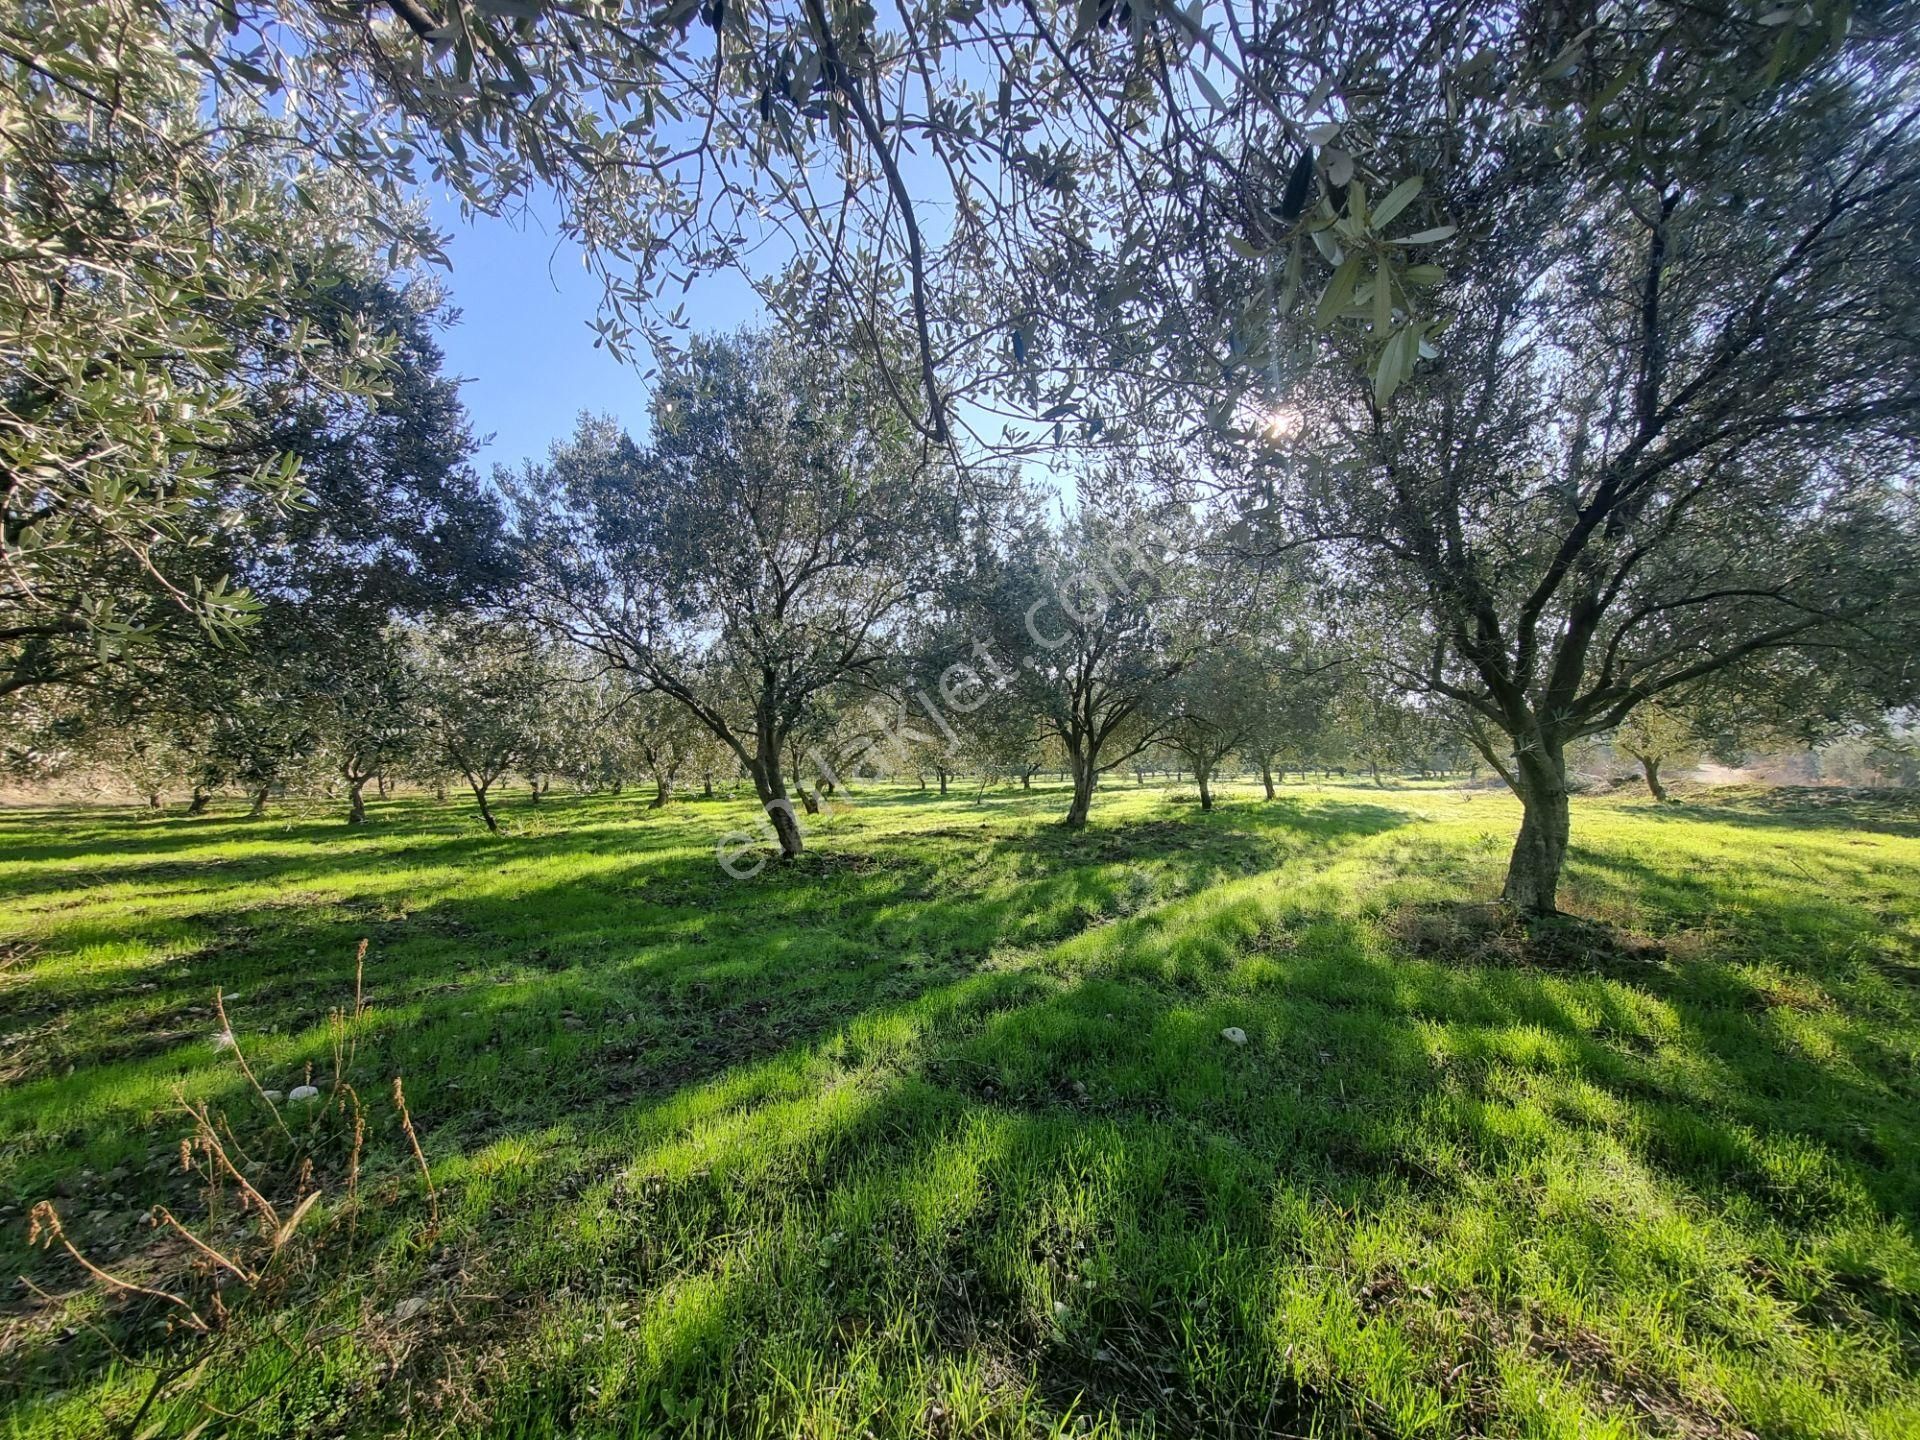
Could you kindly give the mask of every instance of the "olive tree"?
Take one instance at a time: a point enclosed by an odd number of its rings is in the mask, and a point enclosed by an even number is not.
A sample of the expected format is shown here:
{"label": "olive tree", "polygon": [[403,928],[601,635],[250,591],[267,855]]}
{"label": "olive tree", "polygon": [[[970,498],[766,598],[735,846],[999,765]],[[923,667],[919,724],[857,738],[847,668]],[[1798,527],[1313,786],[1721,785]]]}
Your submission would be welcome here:
{"label": "olive tree", "polygon": [[1194,579],[1178,515],[1154,515],[1123,494],[1083,489],[1077,513],[1056,527],[1034,522],[981,567],[972,583],[980,641],[970,681],[994,707],[1018,711],[1065,752],[1074,789],[1064,823],[1070,830],[1085,827],[1098,779],[1161,739],[1173,708],[1175,683],[1209,639],[1208,624],[1188,589]]}
{"label": "olive tree", "polygon": [[1633,759],[1640,767],[1649,792],[1654,800],[1664,802],[1669,798],[1660,774],[1663,766],[1690,764],[1696,759],[1702,746],[1692,723],[1682,711],[1655,700],[1637,707],[1613,734],[1614,749]]}
{"label": "olive tree", "polygon": [[416,698],[426,734],[422,743],[465,777],[487,830],[497,833],[500,827],[488,801],[491,787],[521,761],[560,682],[549,663],[539,636],[518,625],[471,616],[443,623],[420,636],[413,652]]}
{"label": "olive tree", "polygon": [[1315,754],[1330,727],[1331,687],[1327,663],[1283,655],[1269,657],[1261,666],[1248,705],[1249,715],[1239,751],[1259,769],[1266,800],[1276,799],[1275,770],[1279,768],[1282,780],[1290,763],[1304,775],[1307,761]]}
{"label": "olive tree", "polygon": [[671,803],[679,776],[698,755],[705,730],[687,708],[659,691],[646,691],[627,698],[616,715],[616,723],[631,746],[636,759],[654,781],[654,793],[647,808],[662,808]]}
{"label": "olive tree", "polygon": [[37,684],[91,685],[132,659],[188,653],[246,629],[258,607],[226,574],[205,564],[235,504],[282,502],[296,492],[297,453],[265,443],[263,417],[315,397],[358,398],[378,392],[387,346],[343,311],[332,327],[309,323],[341,276],[366,267],[350,247],[356,213],[270,118],[203,106],[205,73],[176,52],[170,14],[129,0],[33,0],[0,19],[0,242],[7,256],[0,305],[0,698]]}
{"label": "olive tree", "polygon": [[238,653],[203,655],[168,668],[164,685],[155,689],[154,698],[184,736],[193,736],[199,761],[194,788],[195,799],[225,785],[234,785],[249,797],[250,817],[263,817],[274,790],[284,790],[304,775],[318,749],[320,730],[317,706],[298,654],[281,649],[268,635],[256,632]]}
{"label": "olive tree", "polygon": [[[1913,576],[1920,571],[1910,458],[1920,421],[1920,276],[1911,263],[1911,230],[1920,211],[1920,110],[1905,82],[1914,38],[1906,29],[1814,30],[1798,11],[1765,18],[1651,3],[1628,6],[1589,35],[1515,33],[1472,68],[1436,66],[1425,105],[1354,97],[1354,116],[1424,175],[1421,203],[1440,207],[1463,239],[1440,245],[1450,323],[1438,347],[1402,304],[1405,275],[1370,268],[1375,246],[1359,244],[1387,204],[1359,173],[1338,204],[1327,243],[1342,257],[1322,295],[1327,314],[1371,313],[1373,334],[1363,352],[1336,335],[1284,378],[1285,425],[1238,451],[1249,527],[1276,548],[1322,544],[1389,640],[1396,679],[1451,706],[1524,807],[1503,896],[1520,913],[1551,913],[1570,835],[1566,747],[1619,726],[1641,705],[1795,648],[1883,647],[1882,622],[1912,612]],[[1516,127],[1481,92],[1538,83],[1545,49],[1558,56],[1539,123]],[[1397,395],[1364,360],[1382,344],[1404,361]]]}
{"label": "olive tree", "polygon": [[798,855],[805,842],[790,798],[783,752],[818,695],[877,671],[888,653],[889,629],[916,595],[930,589],[951,551],[955,510],[946,479],[872,367],[849,354],[808,348],[766,333],[700,339],[662,374],[652,396],[652,440],[643,449],[607,421],[584,420],[572,441],[555,447],[548,462],[503,479],[514,495],[531,594],[546,619],[647,690],[674,700],[735,755],[751,779],[784,856]]}
{"label": "olive tree", "polygon": [[367,782],[402,771],[419,753],[428,736],[420,694],[420,674],[409,653],[406,635],[394,630],[355,634],[351,643],[331,648],[320,658],[325,663],[310,673],[318,698],[315,706],[326,766],[347,786],[348,824],[357,826],[369,822],[363,793]]}
{"label": "olive tree", "polygon": [[1160,728],[1164,745],[1185,759],[1195,778],[1202,811],[1213,809],[1212,779],[1218,765],[1245,744],[1259,718],[1265,669],[1250,645],[1229,641],[1211,646],[1195,657],[1173,685]]}

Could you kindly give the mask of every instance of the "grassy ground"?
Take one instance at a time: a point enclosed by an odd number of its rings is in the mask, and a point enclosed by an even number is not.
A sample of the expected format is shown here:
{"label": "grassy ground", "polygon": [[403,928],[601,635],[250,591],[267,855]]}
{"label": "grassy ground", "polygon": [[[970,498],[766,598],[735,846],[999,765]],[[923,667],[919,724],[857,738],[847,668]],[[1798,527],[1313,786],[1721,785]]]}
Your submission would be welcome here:
{"label": "grassy ground", "polygon": [[[281,1089],[330,1070],[328,1010],[352,1001],[354,944],[370,939],[356,1069],[374,1123],[348,1244],[339,1175],[322,1164],[315,1225],[334,1237],[241,1318],[200,1379],[147,1413],[154,1434],[349,1434],[956,1436],[1362,1434],[1912,1436],[1920,1429],[1920,817],[1911,805],[1838,808],[1764,796],[1581,800],[1566,903],[1589,921],[1532,942],[1461,902],[1493,894],[1517,813],[1503,796],[1434,788],[1290,787],[1276,804],[1234,786],[1212,816],[1175,794],[1103,791],[1090,832],[1059,832],[1060,793],[878,797],[825,822],[804,862],[737,883],[716,866],[712,845],[746,807],[697,803],[648,814],[637,796],[511,801],[510,834],[488,838],[463,806],[393,801],[357,834],[328,816],[252,821],[87,811],[0,814],[0,1265],[31,1278],[0,1309],[0,1435],[83,1436],[125,1420],[146,1380],[107,1347],[159,1354],[161,1301],[102,1295],[63,1254],[27,1248],[27,1208],[54,1196],[78,1246],[120,1273],[162,1283],[190,1258],[139,1219],[158,1200],[190,1218],[201,1201],[177,1168],[181,1097],[225,1110],[236,1145],[278,1155],[272,1120],[216,1037],[215,986],[262,1084]],[[437,1191],[431,1207],[384,1092],[401,1075]],[[328,1156],[326,1124],[290,1110],[294,1156]]]}

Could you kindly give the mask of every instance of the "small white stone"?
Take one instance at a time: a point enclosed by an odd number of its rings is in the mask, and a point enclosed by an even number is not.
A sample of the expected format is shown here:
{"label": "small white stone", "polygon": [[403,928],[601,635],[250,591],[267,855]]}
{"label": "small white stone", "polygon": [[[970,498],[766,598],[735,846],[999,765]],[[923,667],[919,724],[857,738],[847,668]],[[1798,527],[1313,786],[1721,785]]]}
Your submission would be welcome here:
{"label": "small white stone", "polygon": [[1244,1030],[1238,1027],[1229,1026],[1221,1031],[1221,1037],[1230,1043],[1239,1046],[1245,1045],[1248,1038]]}
{"label": "small white stone", "polygon": [[393,1313],[396,1322],[405,1323],[426,1308],[427,1301],[419,1297],[411,1297],[398,1302]]}
{"label": "small white stone", "polygon": [[1053,1305],[1053,1313],[1056,1320],[1063,1320],[1069,1315],[1069,1308],[1064,1301],[1056,1300]]}
{"label": "small white stone", "polygon": [[279,1103],[286,1099],[284,1092],[276,1089],[268,1089],[263,1092],[266,1099],[271,1103]]}
{"label": "small white stone", "polygon": [[289,1092],[288,1098],[293,1101],[299,1102],[316,1100],[320,1094],[316,1086],[303,1084],[295,1087]]}

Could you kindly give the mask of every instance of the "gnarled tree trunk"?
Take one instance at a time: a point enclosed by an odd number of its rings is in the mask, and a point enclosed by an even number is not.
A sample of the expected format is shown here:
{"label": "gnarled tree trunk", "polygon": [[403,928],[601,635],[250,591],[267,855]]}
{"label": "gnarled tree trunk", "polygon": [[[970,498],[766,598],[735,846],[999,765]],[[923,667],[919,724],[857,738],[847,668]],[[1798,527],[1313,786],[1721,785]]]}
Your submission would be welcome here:
{"label": "gnarled tree trunk", "polygon": [[763,731],[759,746],[759,757],[749,765],[750,777],[780,846],[783,858],[793,859],[804,851],[804,838],[780,769],[778,743]]}
{"label": "gnarled tree trunk", "polygon": [[1550,915],[1556,913],[1557,886],[1564,862],[1570,830],[1569,800],[1563,751],[1556,743],[1525,747],[1516,755],[1513,776],[1523,807],[1523,821],[1512,852],[1502,900],[1522,915]]}
{"label": "gnarled tree trunk", "polygon": [[368,821],[363,792],[368,776],[348,776],[350,809],[348,820],[349,825],[363,825]]}
{"label": "gnarled tree trunk", "polygon": [[1200,808],[1204,811],[1210,811],[1213,807],[1213,799],[1210,787],[1211,769],[1210,764],[1196,762],[1194,766],[1200,801]]}
{"label": "gnarled tree trunk", "polygon": [[1069,810],[1064,822],[1066,828],[1076,830],[1084,827],[1087,822],[1097,775],[1093,756],[1073,755],[1071,759],[1071,775],[1073,792]]}
{"label": "gnarled tree trunk", "polygon": [[1642,771],[1651,796],[1655,801],[1665,803],[1669,797],[1659,773],[1661,761],[1657,758],[1642,756],[1640,760]]}
{"label": "gnarled tree trunk", "polygon": [[259,818],[264,816],[271,787],[262,783],[254,792],[249,811],[250,818]]}
{"label": "gnarled tree trunk", "polygon": [[211,802],[211,793],[201,787],[195,786],[186,811],[188,815],[197,816],[205,813]]}
{"label": "gnarled tree trunk", "polygon": [[1261,775],[1266,799],[1272,802],[1276,797],[1275,781],[1270,762],[1263,759],[1261,763]]}
{"label": "gnarled tree trunk", "polygon": [[811,815],[820,813],[820,806],[816,787],[806,783],[802,777],[804,765],[803,755],[798,742],[791,742],[789,746],[789,756],[794,777],[794,789],[798,794],[807,814]]}
{"label": "gnarled tree trunk", "polygon": [[488,800],[489,785],[470,780],[470,785],[476,800],[480,814],[489,832],[498,834],[499,826],[496,818],[491,810]]}

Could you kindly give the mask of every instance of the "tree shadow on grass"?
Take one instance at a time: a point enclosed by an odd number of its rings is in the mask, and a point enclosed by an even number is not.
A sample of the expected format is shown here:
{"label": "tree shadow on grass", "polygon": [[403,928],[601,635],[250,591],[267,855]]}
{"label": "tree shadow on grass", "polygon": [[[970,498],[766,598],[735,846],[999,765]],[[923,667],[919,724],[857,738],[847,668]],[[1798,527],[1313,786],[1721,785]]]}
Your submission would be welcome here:
{"label": "tree shadow on grass", "polygon": [[[434,1336],[579,1334],[555,1318],[569,1308],[637,1316],[634,1325],[531,1347],[478,1401],[502,1433],[645,1433],[704,1403],[719,1433],[927,1433],[929,1415],[973,1415],[980,1434],[1083,1412],[1141,1434],[1282,1434],[1344,1421],[1395,1434],[1413,1417],[1442,1434],[1535,1405],[1534,1385],[1569,1385],[1588,1422],[1647,1412],[1685,1432],[1725,1431],[1749,1418],[1689,1382],[1683,1349],[1717,1334],[1751,1348],[1760,1389],[1829,1378],[1830,1354],[1786,1325],[1756,1336],[1719,1287],[1774,1284],[1772,1232],[1814,1238],[1868,1194],[1884,1220],[1914,1221],[1896,1177],[1914,1161],[1914,1118],[1869,1081],[1829,1074],[1748,1010],[1686,999],[1687,985],[1462,968],[1394,953],[1364,921],[1290,913],[1252,895],[1192,917],[1158,911],[1070,941],[1061,965],[968,977],[768,1061],[653,1103],[527,1167],[504,1270],[501,1309]],[[1812,1264],[1768,1293],[1807,1324],[1838,1325],[1862,1366],[1920,1326],[1910,1293],[1863,1310],[1855,1281]],[[1809,1150],[1803,1118],[1741,1096],[1747,1065],[1887,1126],[1897,1151]],[[1545,1300],[1577,1279],[1620,1324],[1582,1332]],[[1644,1330],[1678,1308],[1671,1352],[1645,1353]],[[1674,1233],[1674,1206],[1702,1217],[1690,1243]]]}
{"label": "tree shadow on grass", "polygon": [[[1319,874],[1398,821],[1383,810],[1345,830],[1327,808],[1261,823],[1273,867],[1237,880],[1245,836],[1185,847],[1219,818],[1163,835],[1154,854],[1089,835],[970,835],[848,836],[865,868],[779,869],[738,890],[703,857],[638,861],[520,895],[445,892],[408,915],[425,938],[380,944],[366,1066],[402,1069],[447,1190],[449,1259],[395,1258],[379,1293],[430,1298],[390,1370],[370,1350],[340,1356],[302,1402],[352,1429],[449,1423],[470,1434],[1010,1434],[1084,1413],[1129,1434],[1282,1434],[1348,1423],[1387,1434],[1482,1429],[1559,1397],[1587,1422],[1651,1414],[1677,1432],[1724,1431],[1750,1418],[1690,1380],[1689,1347],[1719,1344],[1748,1357],[1748,1399],[1811,1383],[1865,1406],[1872,1390],[1912,1384],[1897,1358],[1920,1326],[1911,1297],[1869,1249],[1842,1263],[1825,1236],[1915,1224],[1916,1120],[1897,1067],[1866,1069],[1780,1025],[1765,988],[1714,951],[1669,953],[1628,973],[1572,974],[1407,952],[1383,927],[1314,890]],[[1706,879],[1663,895],[1665,877],[1628,858],[1581,854],[1645,901],[1763,936],[1796,900],[1726,910]],[[1831,903],[1805,973],[1822,982],[1872,918]],[[1842,988],[1839,1031],[1879,1045]],[[331,944],[351,927],[331,917],[308,933]],[[1758,1291],[1773,1310],[1748,1312],[1730,1295]]]}
{"label": "tree shadow on grass", "polygon": [[1920,791],[1898,789],[1859,790],[1818,787],[1770,787],[1739,791],[1732,795],[1709,791],[1698,795],[1683,795],[1674,803],[1644,808],[1647,819],[1694,820],[1744,827],[1797,830],[1828,829],[1920,837]]}
{"label": "tree shadow on grass", "polygon": [[[983,858],[971,833],[959,844],[919,835],[863,852],[885,862],[824,877],[801,866],[771,868],[755,882],[732,882],[704,855],[629,860],[579,880],[485,894],[452,887],[412,908],[392,929],[376,928],[371,980],[376,1011],[362,1033],[362,1071],[406,1074],[416,1117],[437,1153],[569,1117],[570,1124],[596,1124],[645,1096],[667,1095],[974,972],[1000,951],[1041,945],[1211,882],[1229,853],[1237,870],[1252,854],[1222,830],[1206,843],[1163,856],[1104,844],[1037,868],[995,867],[1022,842],[1002,835]],[[209,893],[209,914],[223,940],[167,961],[166,982],[147,1003],[124,1004],[123,985],[60,989],[72,1041],[5,1099],[12,1191],[22,1200],[112,1171],[121,1203],[181,1202],[152,1172],[173,1147],[151,1143],[146,1127],[181,1080],[192,1097],[244,1105],[245,1089],[212,1044],[211,985],[246,993],[230,1010],[263,1083],[286,1088],[325,1056],[324,1010],[348,1000],[347,956],[366,915],[326,913],[294,921],[251,955],[233,936],[260,937],[259,911],[282,918],[282,897],[237,911]],[[1323,819],[1294,849],[1352,844],[1392,818],[1369,813],[1344,833]],[[52,932],[55,940],[109,938],[92,922]],[[294,858],[275,879],[312,879],[313,861]],[[181,1045],[176,1022],[199,1033]]]}
{"label": "tree shadow on grass", "polygon": [[[326,1015],[351,999],[351,957],[358,939],[370,936],[369,992],[378,1008],[363,1052],[366,1064],[410,1075],[417,1112],[429,1126],[456,1116],[473,1136],[557,1114],[595,1114],[712,1074],[857,1014],[969,974],[998,952],[1043,946],[1308,847],[1350,844],[1394,822],[1392,813],[1365,808],[1345,827],[1322,815],[1308,829],[1275,812],[1254,836],[1218,824],[1156,834],[1151,846],[1091,835],[1060,841],[1008,832],[854,837],[736,882],[703,851],[678,842],[707,828],[704,820],[639,831],[657,851],[631,853],[637,827],[586,823],[521,844],[480,836],[395,842],[376,856],[403,881],[372,873],[362,889],[310,890],[369,870],[367,853],[314,855],[298,844],[247,859],[251,901],[228,900],[224,872],[208,881],[203,908],[128,923],[160,952],[151,962],[58,968],[15,988],[18,1049],[0,1115],[22,1191],[78,1164],[76,1139],[101,1171],[125,1159],[140,1121],[169,1103],[175,1083],[224,1070],[210,998],[216,986],[237,997],[228,1012],[269,1083],[285,1090],[327,1059]],[[44,926],[46,957],[128,938],[80,908]],[[531,863],[538,880],[486,881],[493,860]],[[437,881],[404,879],[437,866]]]}
{"label": "tree shadow on grass", "polygon": [[[1595,1424],[1622,1395],[1678,1430],[1721,1431],[1752,1418],[1687,1383],[1684,1351],[1712,1336],[1755,1348],[1758,1393],[1836,1382],[1796,1328],[1833,1333],[1863,1369],[1847,1403],[1866,1407],[1920,1337],[1916,1296],[1884,1258],[1846,1251],[1880,1224],[1912,1231],[1920,1153],[1906,1072],[1886,1046],[1825,1056],[1776,1023],[1777,1001],[1714,952],[1670,955],[1617,976],[1496,969],[1384,952],[1363,924],[1323,918],[1239,928],[1198,971],[1160,912],[1118,925],[1137,938],[1066,982],[992,977],[994,1003],[914,1017],[912,1058],[872,1019],[831,1051],[848,1072],[879,1065],[893,1085],[830,1142],[798,1117],[831,1074],[761,1094],[728,1086],[724,1123],[685,1098],[631,1121],[605,1149],[566,1157],[596,1220],[647,1195],[628,1223],[589,1226],[601,1249],[548,1251],[538,1261],[593,1294],[596,1273],[647,1276],[624,1268],[629,1237],[721,1227],[706,1237],[861,1234],[862,1280],[822,1290],[809,1265],[841,1272],[842,1252],[714,1260],[718,1324],[687,1333],[673,1369],[608,1336],[584,1371],[556,1353],[516,1375],[507,1413],[575,1425],[619,1402],[586,1390],[582,1375],[634,1368],[626,1398],[656,1420],[673,1397],[715,1396],[740,1430],[781,1432],[781,1366],[805,1351],[817,1393],[880,1393],[875,1364],[1033,1386],[1056,1416],[1080,1409],[1173,1433],[1261,1433],[1356,1415],[1386,1431],[1398,1405],[1462,1426],[1528,1394],[1500,1394],[1502,1367],[1537,1362],[1579,1389]],[[1514,1318],[1492,1312],[1577,1278],[1628,1317],[1622,1330],[1497,1339]],[[1362,1236],[1412,1206],[1422,1227],[1491,1249],[1464,1266],[1415,1275]],[[1301,1309],[1292,1285],[1313,1294],[1311,1325],[1333,1325],[1356,1350],[1311,1384],[1287,1356],[1316,1348],[1310,1325],[1281,1346],[1271,1319]],[[1858,908],[1819,904],[1828,955],[1840,955],[1873,924]],[[1667,1353],[1628,1359],[1676,1298],[1697,1288]],[[1756,1340],[1750,1317],[1711,1296],[1749,1290],[1792,1319]],[[928,1259],[900,1237],[929,1233],[921,1212],[940,1193],[959,1195]],[[1704,1217],[1703,1251],[1671,1234],[1674,1207]],[[1764,936],[1793,905],[1749,907],[1737,922]],[[1409,1368],[1403,1344],[1414,1335],[1438,1352]],[[1809,1249],[1800,1269],[1778,1251],[1780,1233]],[[875,1433],[905,1433],[899,1395]],[[1532,1248],[1528,1279],[1516,1280],[1509,1247]],[[1250,1031],[1245,1050],[1220,1043],[1226,1023]],[[581,1227],[547,1213],[537,1222],[569,1237]],[[1707,895],[1691,893],[1692,913],[1720,920]],[[1842,1034],[1865,1034],[1870,1016],[1851,1016]]]}
{"label": "tree shadow on grass", "polygon": [[261,836],[319,842],[352,834],[341,817],[326,818],[310,814],[272,813],[253,821],[223,805],[201,816],[188,816],[175,809],[156,811],[131,807],[71,806],[0,811],[0,860],[9,863],[39,863],[64,860],[112,860],[124,855],[176,857],[193,848]]}

